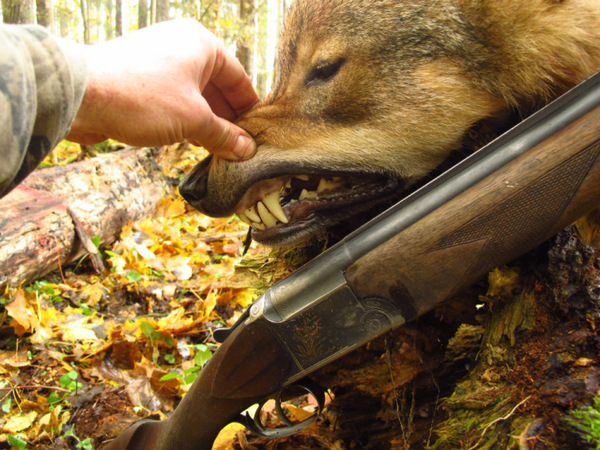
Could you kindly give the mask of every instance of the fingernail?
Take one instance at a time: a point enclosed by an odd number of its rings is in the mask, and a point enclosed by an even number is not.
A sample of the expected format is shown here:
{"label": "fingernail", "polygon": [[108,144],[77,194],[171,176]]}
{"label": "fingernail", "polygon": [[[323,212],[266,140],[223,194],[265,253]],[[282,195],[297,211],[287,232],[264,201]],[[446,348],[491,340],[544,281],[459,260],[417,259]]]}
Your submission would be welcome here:
{"label": "fingernail", "polygon": [[253,139],[249,137],[244,135],[240,135],[233,150],[233,152],[236,156],[242,160],[248,159],[252,157],[256,151],[256,144]]}

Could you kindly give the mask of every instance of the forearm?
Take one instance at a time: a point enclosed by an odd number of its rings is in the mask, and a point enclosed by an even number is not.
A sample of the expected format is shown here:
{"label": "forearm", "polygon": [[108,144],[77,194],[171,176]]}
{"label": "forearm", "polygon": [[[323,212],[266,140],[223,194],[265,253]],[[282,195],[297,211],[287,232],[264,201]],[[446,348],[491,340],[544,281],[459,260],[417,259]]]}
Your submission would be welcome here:
{"label": "forearm", "polygon": [[87,69],[79,46],[54,38],[44,28],[35,26],[12,26],[2,25],[0,29],[0,62],[2,66],[0,73],[0,108],[3,119],[0,125],[0,157],[4,163],[0,166],[0,196],[5,194],[36,168],[46,155],[67,134],[81,102],[86,83]]}

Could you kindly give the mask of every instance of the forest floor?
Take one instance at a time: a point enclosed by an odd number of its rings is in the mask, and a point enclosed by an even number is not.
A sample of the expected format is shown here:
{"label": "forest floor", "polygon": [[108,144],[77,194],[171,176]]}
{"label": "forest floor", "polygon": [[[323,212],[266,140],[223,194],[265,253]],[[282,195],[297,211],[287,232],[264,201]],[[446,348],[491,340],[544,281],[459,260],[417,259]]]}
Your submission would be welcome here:
{"label": "forest floor", "polygon": [[[236,282],[235,267],[240,265],[248,227],[235,218],[221,219],[208,218],[189,207],[180,196],[164,199],[147,219],[125,226],[118,241],[107,246],[99,245],[106,269],[104,273],[95,273],[87,258],[29,285],[12,286],[0,294],[0,443],[5,448],[95,448],[134,421],[153,414],[161,418],[172,411],[176,403],[185,393],[216,346],[211,334],[214,329],[232,324],[259,293]],[[64,143],[46,162],[54,165],[78,158],[79,146]],[[207,153],[192,147],[173,170],[177,177]],[[268,262],[267,250],[253,243],[245,260]],[[232,426],[230,434],[240,429]],[[284,277],[284,271],[274,277]]]}
{"label": "forest floor", "polygon": [[[292,437],[270,441],[247,434],[237,423],[224,428],[213,449],[264,449],[500,448],[523,449],[600,448],[600,339],[597,332],[600,315],[600,214],[585,244],[580,238],[582,227],[571,227],[535,250],[504,267],[448,303],[319,370],[313,377],[329,389],[327,410],[313,427]],[[31,284],[8,287],[0,296],[0,448],[95,449],[137,420],[150,416],[160,419],[170,415],[216,347],[213,330],[232,325],[252,301],[275,282],[290,273],[310,254],[282,255],[253,243],[243,257],[248,227],[235,218],[211,219],[190,208],[180,196],[165,198],[148,218],[124,226],[117,242],[99,246],[106,270],[97,274],[87,257]],[[168,176],[179,177],[207,154],[202,149],[189,148]],[[79,157],[79,147],[64,143],[48,162],[56,165]],[[314,409],[309,399],[289,411],[300,420]],[[266,424],[275,424],[273,406],[269,403],[261,415]]]}

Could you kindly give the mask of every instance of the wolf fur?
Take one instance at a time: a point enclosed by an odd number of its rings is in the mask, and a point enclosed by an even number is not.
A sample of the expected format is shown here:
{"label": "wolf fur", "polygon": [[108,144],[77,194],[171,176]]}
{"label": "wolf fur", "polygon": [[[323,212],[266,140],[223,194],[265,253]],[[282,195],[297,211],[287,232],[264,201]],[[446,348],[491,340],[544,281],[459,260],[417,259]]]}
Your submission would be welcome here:
{"label": "wolf fur", "polygon": [[[254,136],[259,146],[258,155],[246,162],[231,162],[214,157],[199,164],[183,183],[181,191],[191,204],[208,215],[225,216],[248,209],[265,195],[280,188],[286,176],[298,174],[350,177],[360,186],[352,192],[366,191],[355,203],[342,195],[328,199],[328,207],[285,209],[290,222],[254,232],[255,239],[274,244],[294,242],[365,212],[371,206],[396,200],[404,190],[440,166],[452,152],[465,147],[466,139],[487,123],[500,131],[516,113],[522,118],[600,70],[600,1],[590,0],[297,0],[290,10],[279,44],[276,81],[272,92],[238,121]],[[360,187],[361,179],[373,181]]]}

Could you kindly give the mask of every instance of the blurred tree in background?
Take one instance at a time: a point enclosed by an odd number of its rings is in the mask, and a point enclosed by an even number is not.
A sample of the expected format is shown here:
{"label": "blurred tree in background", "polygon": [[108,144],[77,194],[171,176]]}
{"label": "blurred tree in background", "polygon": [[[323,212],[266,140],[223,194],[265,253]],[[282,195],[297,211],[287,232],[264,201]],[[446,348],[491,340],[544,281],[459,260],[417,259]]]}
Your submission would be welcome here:
{"label": "blurred tree in background", "polygon": [[261,97],[267,93],[272,83],[274,58],[277,34],[291,0],[69,0],[2,0],[2,22],[16,24],[35,23],[49,28],[54,34],[83,43],[92,44],[117,37],[137,29],[162,21],[177,18],[195,18],[224,41],[228,51],[235,54],[245,67]]}

